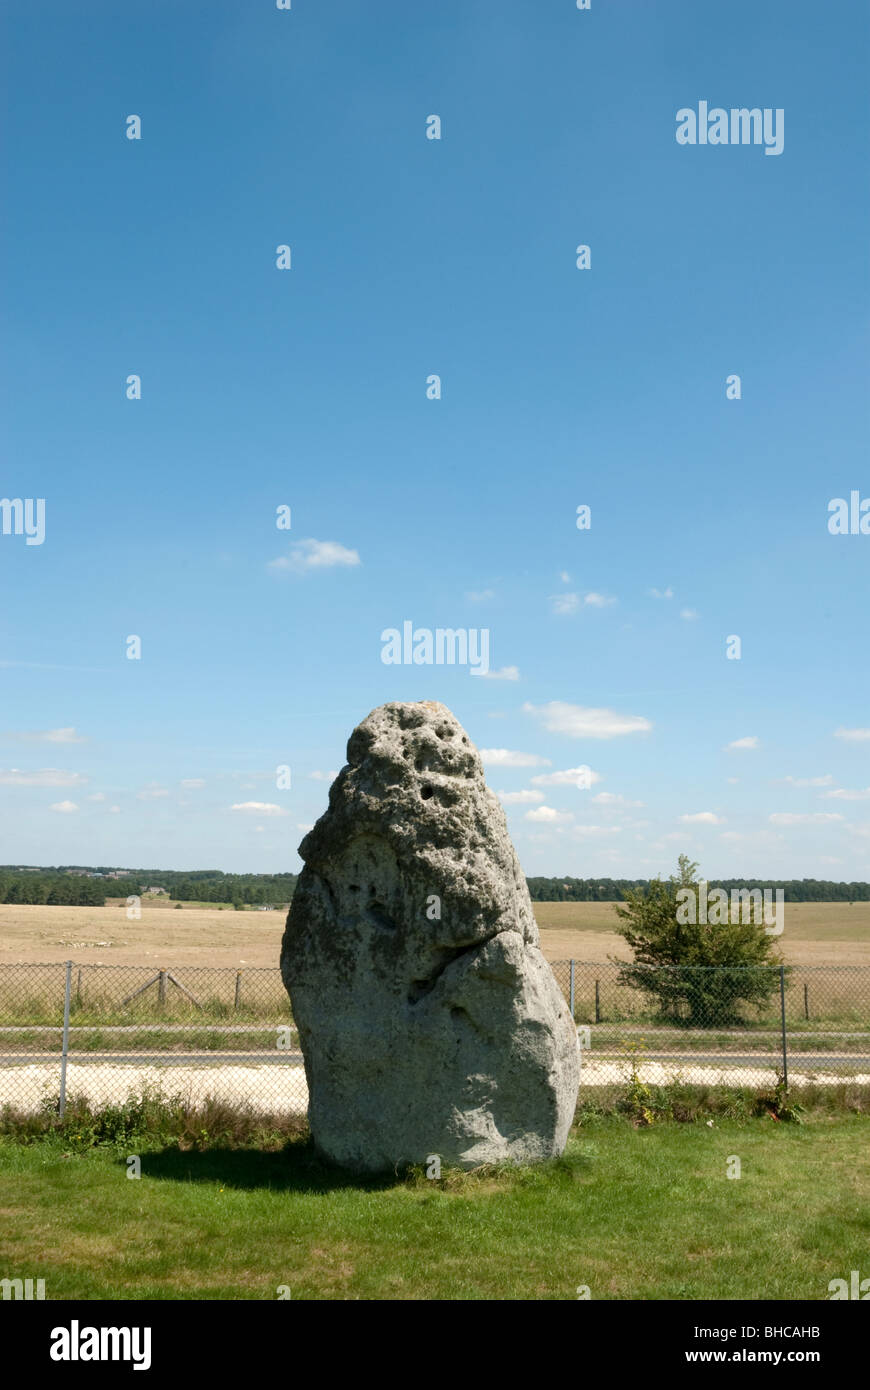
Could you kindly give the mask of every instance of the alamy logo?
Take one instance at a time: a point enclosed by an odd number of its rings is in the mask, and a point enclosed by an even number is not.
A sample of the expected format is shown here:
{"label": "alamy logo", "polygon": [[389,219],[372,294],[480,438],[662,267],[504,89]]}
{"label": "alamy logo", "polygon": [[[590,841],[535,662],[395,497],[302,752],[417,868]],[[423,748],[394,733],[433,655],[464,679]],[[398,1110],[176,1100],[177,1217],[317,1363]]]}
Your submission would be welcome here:
{"label": "alamy logo", "polygon": [[45,1280],[28,1278],[24,1279],[13,1279],[5,1278],[0,1281],[0,1297],[4,1300],[31,1301],[35,1300],[40,1301],[45,1300]]}
{"label": "alamy logo", "polygon": [[782,935],[784,908],[784,889],[775,889],[775,906],[773,889],[732,889],[730,899],[727,890],[717,887],[708,894],[706,882],[702,881],[697,887],[680,888],[677,892],[676,921],[682,925],[697,924],[725,925],[729,922],[764,924],[765,935]]}
{"label": "alamy logo", "polygon": [[859,1270],[851,1270],[849,1284],[844,1278],[837,1278],[830,1281],[828,1285],[830,1296],[830,1301],[845,1300],[856,1300],[865,1301],[870,1300],[870,1278],[861,1279]]}
{"label": "alamy logo", "polygon": [[849,499],[841,498],[831,499],[828,504],[829,517],[827,527],[831,535],[847,535],[870,534],[870,498],[862,499],[858,490],[851,490]]}
{"label": "alamy logo", "polygon": [[78,1320],[72,1319],[69,1327],[54,1327],[51,1332],[50,1358],[55,1361],[132,1361],[134,1370],[148,1370],[151,1365],[151,1328],[106,1327],[80,1326]]}
{"label": "alamy logo", "polygon": [[693,108],[682,108],[676,112],[676,141],[682,145],[731,145],[764,144],[764,155],[780,155],[784,147],[784,108],[732,108],[728,110],[717,107],[709,109],[707,101],[699,101],[697,113]]}
{"label": "alamy logo", "polygon": [[469,665],[471,675],[487,675],[489,671],[489,629],[435,629],[415,629],[411,620],[405,620],[401,632],[397,629],[385,629],[381,634],[382,649],[380,658],[384,664],[406,664]]}
{"label": "alamy logo", "polygon": [[45,537],[45,499],[2,498],[0,502],[0,513],[2,513],[2,535],[26,535],[26,545],[41,545]]}

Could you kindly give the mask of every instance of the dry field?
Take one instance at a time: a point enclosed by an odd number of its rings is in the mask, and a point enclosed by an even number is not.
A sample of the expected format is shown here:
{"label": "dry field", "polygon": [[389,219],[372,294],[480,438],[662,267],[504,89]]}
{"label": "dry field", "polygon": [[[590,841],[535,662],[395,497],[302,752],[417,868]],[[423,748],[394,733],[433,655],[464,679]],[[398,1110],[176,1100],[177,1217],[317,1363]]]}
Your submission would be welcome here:
{"label": "dry field", "polygon": [[285,916],[284,912],[238,912],[209,906],[168,910],[143,902],[141,920],[128,920],[124,906],[86,907],[0,905],[0,963],[16,962],[39,963],[72,960],[84,964],[190,965],[207,966],[277,966]]}
{"label": "dry field", "polygon": [[[210,906],[176,911],[168,904],[145,903],[140,921],[128,921],[124,906],[106,904],[105,908],[0,905],[0,963],[18,962],[41,963],[72,959],[80,963],[221,966],[277,966],[284,921],[284,912],[237,912]],[[779,943],[786,960],[795,964],[870,965],[870,903],[786,904],[785,929]],[[536,903],[535,910],[545,955],[551,960],[569,959],[604,962],[611,956],[630,958],[630,951],[612,929],[615,918],[612,903]]]}
{"label": "dry field", "polygon": [[[797,903],[784,905],[784,931],[778,941],[785,961],[797,965],[820,965],[825,964],[870,966],[870,902],[846,903]],[[571,958],[603,962],[611,955],[630,960],[631,952],[622,939],[613,933],[612,924],[616,921],[613,903],[534,903],[534,910],[541,933],[544,954],[551,960]]]}

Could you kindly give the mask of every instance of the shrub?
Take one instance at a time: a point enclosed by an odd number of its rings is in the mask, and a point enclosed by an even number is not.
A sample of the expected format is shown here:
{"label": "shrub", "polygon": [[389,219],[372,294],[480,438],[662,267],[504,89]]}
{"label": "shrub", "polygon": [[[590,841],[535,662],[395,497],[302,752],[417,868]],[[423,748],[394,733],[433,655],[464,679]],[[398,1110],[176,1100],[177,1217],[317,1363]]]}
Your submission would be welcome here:
{"label": "shrub", "polygon": [[763,1007],[779,989],[781,962],[761,920],[744,920],[728,906],[724,909],[724,920],[696,920],[705,914],[681,910],[690,898],[696,906],[701,887],[695,875],[698,866],[683,855],[679,859],[679,875],[651,881],[648,886],[626,891],[626,904],[615,909],[622,924],[616,929],[634,950],[634,962],[619,962],[619,983],[642,991],[656,999],[662,1016],[673,1022],[695,1027],[723,1026],[741,1021],[740,1003]]}

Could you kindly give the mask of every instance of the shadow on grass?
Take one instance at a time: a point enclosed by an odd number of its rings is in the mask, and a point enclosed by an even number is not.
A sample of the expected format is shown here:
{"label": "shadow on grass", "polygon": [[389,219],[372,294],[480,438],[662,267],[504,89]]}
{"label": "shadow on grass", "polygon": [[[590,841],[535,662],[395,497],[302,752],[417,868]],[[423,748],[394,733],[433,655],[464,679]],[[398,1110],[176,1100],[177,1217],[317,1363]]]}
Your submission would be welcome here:
{"label": "shadow on grass", "polygon": [[182,1151],[175,1147],[140,1155],[142,1176],[165,1181],[215,1183],[238,1190],[267,1189],[317,1195],[348,1189],[378,1191],[401,1185],[406,1181],[404,1173],[355,1174],[328,1163],[318,1155],[311,1140],[292,1142],[279,1151],[216,1147],[201,1151]]}
{"label": "shadow on grass", "polygon": [[[384,1191],[410,1184],[434,1190],[472,1190],[478,1173],[447,1170],[441,1180],[419,1181],[420,1169],[399,1168],[396,1172],[373,1174],[356,1174],[329,1163],[318,1154],[311,1139],[292,1141],[280,1151],[222,1147],[185,1151],[170,1147],[141,1155],[142,1177],[178,1183],[195,1182],[216,1184],[236,1190],[268,1190],[294,1192],[309,1195],[326,1195],[339,1191]],[[544,1181],[576,1182],[593,1166],[589,1154],[582,1151],[547,1163],[478,1171],[484,1183],[489,1179],[523,1183]]]}

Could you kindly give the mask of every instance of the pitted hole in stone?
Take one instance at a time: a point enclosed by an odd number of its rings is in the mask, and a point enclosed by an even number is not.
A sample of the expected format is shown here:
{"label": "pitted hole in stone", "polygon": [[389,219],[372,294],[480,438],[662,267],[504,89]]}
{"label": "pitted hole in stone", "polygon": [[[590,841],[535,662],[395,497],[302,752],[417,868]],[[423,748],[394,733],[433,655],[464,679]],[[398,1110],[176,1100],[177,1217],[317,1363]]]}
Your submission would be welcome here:
{"label": "pitted hole in stone", "polygon": [[447,967],[463,957],[470,957],[482,947],[489,938],[483,938],[461,946],[441,948],[437,954],[437,960],[427,977],[413,980],[408,993],[408,1002],[412,1005],[416,1004],[434,989]]}
{"label": "pitted hole in stone", "polygon": [[442,740],[447,740],[454,737],[456,731],[446,725],[442,725],[435,729],[435,731],[437,737]]}
{"label": "pitted hole in stone", "polygon": [[430,784],[426,784],[421,788],[420,793],[422,799],[427,800],[432,798],[434,794],[434,787]]}
{"label": "pitted hole in stone", "polygon": [[367,910],[369,916],[375,925],[386,931],[396,932],[398,924],[389,914],[384,904],[376,900],[372,900],[368,905]]}

